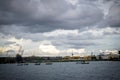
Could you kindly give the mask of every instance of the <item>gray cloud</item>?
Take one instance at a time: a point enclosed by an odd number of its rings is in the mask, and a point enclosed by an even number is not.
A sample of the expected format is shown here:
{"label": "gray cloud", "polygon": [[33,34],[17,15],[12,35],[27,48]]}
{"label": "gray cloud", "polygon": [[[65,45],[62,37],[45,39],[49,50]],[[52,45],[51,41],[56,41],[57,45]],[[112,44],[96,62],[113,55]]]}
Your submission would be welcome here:
{"label": "gray cloud", "polygon": [[[13,42],[5,42],[4,39],[7,40],[6,36],[7,37],[14,37],[18,39],[22,38],[27,40],[31,40],[31,42],[35,43],[46,40],[51,41],[53,45],[54,45],[58,48],[62,49],[71,48],[84,48],[95,47],[99,45],[101,46],[101,44],[99,44],[100,40],[104,40],[109,35],[114,36],[114,35],[119,37],[120,31],[119,29],[120,25],[120,1],[118,0],[78,0],[78,2],[74,5],[73,5],[65,0],[1,0],[0,2],[0,38],[1,40],[0,45],[6,45],[13,44],[17,45]],[[72,33],[70,33],[75,31],[73,30],[78,30],[78,32]],[[45,32],[47,36],[43,35]],[[106,43],[110,41],[105,40]],[[63,31],[60,30],[64,29],[63,30]],[[5,34],[3,35],[1,35],[1,34]],[[55,35],[58,34],[57,36]],[[93,41],[96,40],[95,42]]]}
{"label": "gray cloud", "polygon": [[[56,29],[74,29],[83,28],[87,26],[91,26],[95,25],[102,20],[103,20],[103,12],[93,3],[89,1],[84,1],[84,3],[80,3],[76,5],[72,5],[66,1],[64,0],[50,0],[52,1],[46,0],[11,0],[13,1],[6,0],[2,0],[1,3],[0,8],[0,24],[3,25],[9,25],[13,24],[17,26],[20,25],[22,25],[16,28],[18,28],[22,26],[24,28],[23,31],[27,32],[36,33],[40,32],[44,32]],[[1,32],[6,32],[4,31],[8,29],[0,26],[0,27]],[[14,28],[12,28],[10,27],[11,32],[14,32]]]}
{"label": "gray cloud", "polygon": [[[107,20],[106,20],[109,25],[113,27],[120,27],[120,4],[115,4],[117,5],[114,5],[110,8],[108,18],[107,16]],[[119,3],[120,3],[120,2],[119,1]]]}
{"label": "gray cloud", "polygon": [[6,45],[15,44],[17,42],[12,42],[8,41],[3,44]]}

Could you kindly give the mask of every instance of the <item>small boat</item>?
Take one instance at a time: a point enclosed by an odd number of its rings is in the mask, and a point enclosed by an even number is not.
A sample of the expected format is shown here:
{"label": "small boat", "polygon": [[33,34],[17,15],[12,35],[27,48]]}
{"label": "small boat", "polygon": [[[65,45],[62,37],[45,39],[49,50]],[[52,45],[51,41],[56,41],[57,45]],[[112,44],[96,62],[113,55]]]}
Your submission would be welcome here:
{"label": "small boat", "polygon": [[35,65],[40,65],[41,63],[40,62],[36,62]]}
{"label": "small boat", "polygon": [[89,62],[85,61],[80,61],[76,62],[76,64],[89,64]]}
{"label": "small boat", "polygon": [[17,66],[23,66],[23,63],[17,63]]}
{"label": "small boat", "polygon": [[46,65],[52,65],[54,63],[50,62],[46,62]]}
{"label": "small boat", "polygon": [[89,62],[85,62],[87,61],[80,63],[82,64],[89,64]]}

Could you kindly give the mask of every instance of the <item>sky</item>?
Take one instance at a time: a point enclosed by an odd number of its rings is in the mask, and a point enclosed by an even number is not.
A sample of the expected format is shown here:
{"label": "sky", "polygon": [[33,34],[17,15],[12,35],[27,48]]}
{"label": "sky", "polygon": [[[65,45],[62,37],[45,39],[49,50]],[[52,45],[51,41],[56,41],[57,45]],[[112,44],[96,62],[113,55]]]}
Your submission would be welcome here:
{"label": "sky", "polygon": [[18,53],[21,54],[20,51],[24,52],[22,56],[33,56],[31,55],[38,56],[69,56],[73,53],[74,55],[81,56],[90,55],[92,51],[95,55],[97,55],[102,52],[106,52],[107,53],[111,52],[116,53],[117,50],[120,50],[120,42],[119,44],[120,36],[120,0],[0,0],[0,57],[5,56],[14,56]]}

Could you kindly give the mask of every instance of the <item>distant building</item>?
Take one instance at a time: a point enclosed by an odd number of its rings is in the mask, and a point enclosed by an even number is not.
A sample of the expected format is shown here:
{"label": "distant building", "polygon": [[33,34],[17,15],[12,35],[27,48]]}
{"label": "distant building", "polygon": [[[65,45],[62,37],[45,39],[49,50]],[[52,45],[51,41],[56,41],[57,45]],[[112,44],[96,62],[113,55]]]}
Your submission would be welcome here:
{"label": "distant building", "polygon": [[80,56],[75,56],[69,57],[71,56],[67,56],[63,57],[63,60],[80,60]]}
{"label": "distant building", "polygon": [[105,55],[101,55],[101,59],[104,60],[112,60],[120,58],[119,57],[119,55],[117,54],[107,54]]}
{"label": "distant building", "polygon": [[75,60],[79,60],[80,58],[80,56],[72,56],[71,59]]}
{"label": "distant building", "polygon": [[86,56],[82,58],[85,60],[92,60],[92,57],[90,56]]}

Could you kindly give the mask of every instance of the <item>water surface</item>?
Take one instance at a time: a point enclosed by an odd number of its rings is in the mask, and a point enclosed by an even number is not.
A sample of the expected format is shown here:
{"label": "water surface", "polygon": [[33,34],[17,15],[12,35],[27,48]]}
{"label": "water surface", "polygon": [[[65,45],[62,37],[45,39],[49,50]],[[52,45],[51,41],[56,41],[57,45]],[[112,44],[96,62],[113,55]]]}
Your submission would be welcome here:
{"label": "water surface", "polygon": [[119,76],[120,74],[120,62],[104,61],[92,61],[94,62],[90,62],[90,64],[77,64],[74,62],[60,62],[58,63],[56,62],[51,65],[45,65],[45,63],[41,63],[41,65],[35,65],[32,63],[28,64],[30,65],[22,66],[16,66],[16,64],[0,64],[0,80],[120,80]]}

